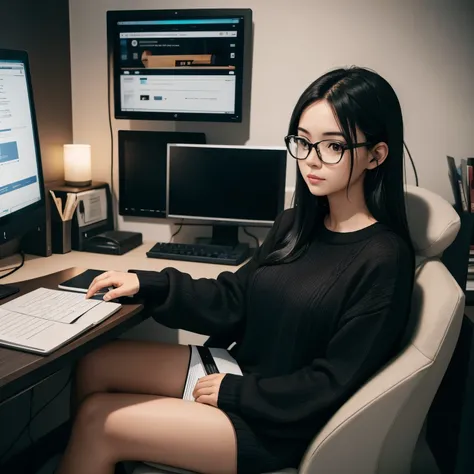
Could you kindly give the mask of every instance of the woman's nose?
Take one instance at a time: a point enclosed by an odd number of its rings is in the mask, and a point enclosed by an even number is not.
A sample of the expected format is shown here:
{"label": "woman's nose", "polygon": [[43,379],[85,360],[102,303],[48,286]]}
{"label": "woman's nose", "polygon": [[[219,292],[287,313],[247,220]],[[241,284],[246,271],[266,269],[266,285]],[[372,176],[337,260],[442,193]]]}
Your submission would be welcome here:
{"label": "woman's nose", "polygon": [[322,166],[322,162],[315,148],[313,147],[311,151],[306,160],[309,166],[314,167],[321,168]]}

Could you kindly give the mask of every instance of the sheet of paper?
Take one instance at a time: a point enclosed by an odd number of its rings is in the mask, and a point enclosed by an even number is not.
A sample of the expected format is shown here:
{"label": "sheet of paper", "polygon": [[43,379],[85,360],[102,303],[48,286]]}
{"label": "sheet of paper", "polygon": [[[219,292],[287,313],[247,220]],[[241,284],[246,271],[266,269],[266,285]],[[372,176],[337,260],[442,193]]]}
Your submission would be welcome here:
{"label": "sheet of paper", "polygon": [[80,211],[78,215],[78,223],[79,227],[89,225],[107,219],[107,200],[106,191],[103,187],[99,189],[95,189],[78,193],[77,197],[78,201],[82,201],[83,205],[79,207]]}
{"label": "sheet of paper", "polygon": [[52,197],[54,203],[60,218],[62,219],[60,220],[64,220],[64,217],[62,207],[62,202],[60,198],[56,197],[55,193],[51,190],[50,189],[50,193]]}
{"label": "sheet of paper", "polygon": [[71,220],[74,213],[74,211],[77,205],[77,194],[72,193],[68,193],[64,212],[64,220],[66,221]]}

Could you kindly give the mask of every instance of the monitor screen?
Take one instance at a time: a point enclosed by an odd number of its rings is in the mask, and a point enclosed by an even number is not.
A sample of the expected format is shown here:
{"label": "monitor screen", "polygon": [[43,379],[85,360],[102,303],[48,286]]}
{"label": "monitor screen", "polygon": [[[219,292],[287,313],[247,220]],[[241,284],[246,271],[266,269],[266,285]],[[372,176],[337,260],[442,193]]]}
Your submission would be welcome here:
{"label": "monitor screen", "polygon": [[42,186],[41,162],[37,145],[36,126],[28,82],[26,60],[2,58],[0,53],[0,228],[5,224],[9,216],[19,213],[25,208],[42,200],[43,193]]}
{"label": "monitor screen", "polygon": [[115,117],[121,119],[225,121],[242,122],[242,87],[244,68],[244,54],[245,30],[251,27],[251,10],[150,10],[146,11],[108,11],[108,35],[109,53],[113,59]]}
{"label": "monitor screen", "polygon": [[122,130],[118,132],[119,140],[119,211],[121,215],[165,218],[166,214],[166,193],[167,147],[169,143],[183,143],[202,144],[206,143],[206,135],[202,133],[143,131],[134,131]]}
{"label": "monitor screen", "polygon": [[284,204],[287,150],[283,147],[265,147],[194,145],[177,144],[168,146],[168,189],[167,212],[168,217],[196,219],[217,222],[231,222],[253,225],[269,225],[283,209]]}

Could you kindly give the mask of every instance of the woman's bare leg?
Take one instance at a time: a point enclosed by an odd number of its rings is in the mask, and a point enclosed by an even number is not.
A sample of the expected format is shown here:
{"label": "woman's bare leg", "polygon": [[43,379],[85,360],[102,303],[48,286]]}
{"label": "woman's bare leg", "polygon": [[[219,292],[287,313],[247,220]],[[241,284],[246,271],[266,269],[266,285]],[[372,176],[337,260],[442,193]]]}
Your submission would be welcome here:
{"label": "woman's bare leg", "polygon": [[169,398],[146,395],[100,393],[88,397],[80,407],[71,440],[61,464],[58,474],[113,474],[115,464],[121,461],[130,460],[155,462],[206,474],[236,474],[236,444],[233,426],[225,414],[219,409],[206,405],[174,398]]}
{"label": "woman's bare leg", "polygon": [[86,356],[79,362],[76,375],[73,405],[73,411],[88,396],[94,393],[105,392],[122,392],[157,395],[169,397],[181,397],[184,387],[189,360],[189,346],[148,342],[118,340],[104,346]]}

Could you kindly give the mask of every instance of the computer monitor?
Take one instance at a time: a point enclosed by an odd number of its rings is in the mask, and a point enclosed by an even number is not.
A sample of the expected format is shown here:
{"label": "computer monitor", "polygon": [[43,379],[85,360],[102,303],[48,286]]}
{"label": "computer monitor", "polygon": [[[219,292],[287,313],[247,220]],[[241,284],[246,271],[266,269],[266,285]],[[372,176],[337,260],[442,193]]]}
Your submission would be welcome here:
{"label": "computer monitor", "polygon": [[204,133],[164,131],[139,131],[119,130],[118,135],[119,163],[119,215],[162,218],[166,218],[166,186],[167,164],[167,146],[171,143],[183,143],[206,144],[206,137]]}
{"label": "computer monitor", "polygon": [[112,62],[115,118],[124,119],[213,121],[218,122],[242,122],[242,106],[244,67],[251,67],[245,55],[249,49],[252,38],[252,9],[206,9],[186,10],[124,10],[107,12],[107,30],[109,58]]}
{"label": "computer monitor", "polygon": [[213,225],[212,243],[236,246],[238,242],[238,226],[270,226],[284,207],[287,150],[283,147],[262,147],[175,144],[168,147],[167,192],[167,216],[171,218],[202,221]]}
{"label": "computer monitor", "polygon": [[41,159],[28,56],[25,51],[4,50],[0,49],[0,245],[10,240],[20,238],[29,231],[41,224],[44,214],[45,198]]}

